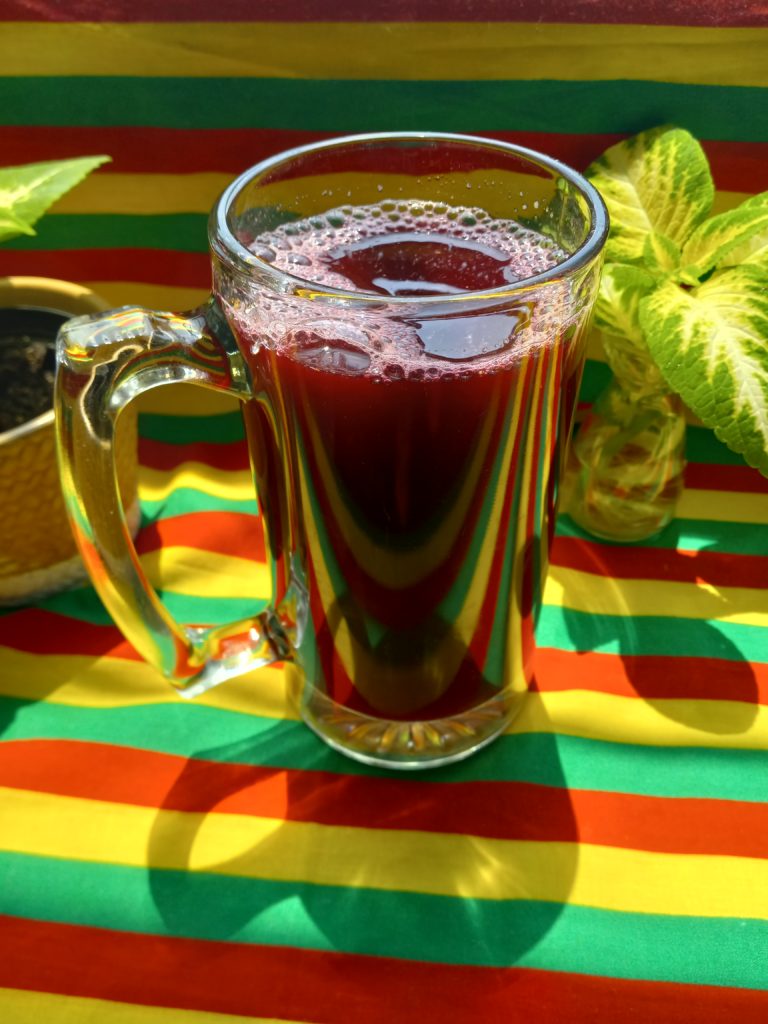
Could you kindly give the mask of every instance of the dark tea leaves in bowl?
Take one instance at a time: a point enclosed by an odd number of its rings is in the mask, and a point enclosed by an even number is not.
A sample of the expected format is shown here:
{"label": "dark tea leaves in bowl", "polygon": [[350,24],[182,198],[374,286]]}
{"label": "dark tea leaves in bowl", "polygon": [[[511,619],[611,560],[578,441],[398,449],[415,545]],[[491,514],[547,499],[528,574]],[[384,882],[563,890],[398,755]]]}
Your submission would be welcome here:
{"label": "dark tea leaves in bowl", "polygon": [[0,308],[0,432],[8,431],[29,421],[51,409],[55,367],[55,342],[58,329],[68,318],[67,314],[45,309],[29,308]]}

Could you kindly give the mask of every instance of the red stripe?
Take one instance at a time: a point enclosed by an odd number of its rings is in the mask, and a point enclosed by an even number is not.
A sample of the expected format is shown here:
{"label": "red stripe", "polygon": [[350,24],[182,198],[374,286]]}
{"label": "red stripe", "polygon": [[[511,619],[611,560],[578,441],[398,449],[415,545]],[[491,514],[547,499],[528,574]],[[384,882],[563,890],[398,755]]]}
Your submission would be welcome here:
{"label": "red stripe", "polygon": [[[392,958],[116,932],[105,929],[4,917],[0,921],[0,984],[8,987],[148,1005],[332,1024],[390,1024],[395,1014],[399,1024],[440,1024],[476,1021],[567,1021],[578,1024],[620,1020],[651,1021],[662,1024],[763,1024],[768,1012],[768,992],[680,983],[639,981],[520,968],[480,967],[400,960]],[[468,942],[474,939],[468,925]]]}
{"label": "red stripe", "polygon": [[222,21],[245,22],[268,21],[299,22],[310,21],[469,21],[530,21],[541,22],[729,26],[758,26],[768,24],[768,7],[763,0],[742,0],[736,5],[726,0],[710,0],[705,4],[693,3],[689,0],[528,0],[475,0],[470,4],[457,0],[368,0],[363,5],[356,0],[338,0],[330,6],[326,0],[293,0],[289,5],[280,0],[262,0],[256,5],[250,0],[189,0],[158,6],[154,0],[71,0],[65,5],[38,0],[6,0],[0,11],[0,20],[165,22]]}
{"label": "red stripe", "polygon": [[[534,690],[538,692],[556,692],[579,690],[652,700],[727,700],[753,705],[768,705],[768,664],[718,659],[620,655],[592,652],[573,652],[540,647],[536,652]],[[26,608],[0,618],[0,644],[14,650],[53,657],[75,655],[141,660],[134,648],[124,639],[116,627],[74,621],[69,617],[37,608]],[[152,543],[160,546],[160,536],[155,534]]]}
{"label": "red stripe", "polygon": [[681,551],[664,548],[642,548],[618,545],[606,545],[573,537],[558,537],[553,545],[550,561],[552,565],[573,569],[615,579],[637,579],[694,583],[700,582],[719,586],[756,588],[755,601],[758,608],[758,598],[765,587],[768,576],[768,537],[766,545],[766,557],[734,554],[707,550]]}
{"label": "red stripe", "polygon": [[[338,133],[261,129],[176,129],[145,127],[97,127],[73,126],[61,127],[0,127],[4,165],[80,156],[85,153],[109,153],[114,161],[100,169],[98,173],[163,173],[220,172],[235,175],[264,158],[293,147],[332,137]],[[753,193],[768,189],[768,142],[718,141],[703,141],[718,189],[738,192]],[[606,149],[625,136],[613,134],[586,134],[582,135],[522,132],[482,133],[487,137],[520,144],[560,159],[574,167],[583,169]]]}
{"label": "red stripe", "polygon": [[[542,692],[582,690],[650,700],[685,700],[690,701],[713,700],[741,702],[748,705],[768,704],[768,664],[711,658],[692,658],[628,654],[620,655],[587,651],[572,652],[551,648],[537,648],[533,689]],[[745,708],[744,713],[744,727],[754,718],[755,708]]]}
{"label": "red stripe", "polygon": [[722,465],[706,463],[688,463],[685,472],[685,485],[690,488],[735,492],[758,493],[768,493],[768,479],[764,477],[756,470],[747,465]]}
{"label": "red stripe", "polygon": [[11,164],[81,156],[85,153],[108,153],[114,162],[101,168],[99,173],[160,173],[225,172],[235,175],[268,156],[293,147],[328,138],[335,134],[290,130],[182,129],[147,127],[91,127],[74,125],[70,127],[1,127],[3,163]]}
{"label": "red stripe", "polygon": [[[536,652],[534,690],[540,692],[579,690],[652,700],[727,700],[751,705],[768,704],[768,664],[723,659],[620,655],[587,651],[575,652],[540,647]],[[115,627],[75,621],[68,617],[36,608],[26,608],[0,618],[0,644],[11,649],[55,657],[73,655],[141,660],[136,652]],[[141,550],[153,550],[162,544],[185,543],[191,539],[182,526],[179,534],[171,526],[166,534],[150,533],[151,540],[140,544]],[[254,550],[258,552],[259,536],[256,531],[252,535]],[[238,541],[232,553],[243,555],[242,543]],[[217,544],[225,549],[226,543],[217,531]]]}
{"label": "red stripe", "polygon": [[[121,281],[156,284],[174,287],[209,289],[211,285],[210,259],[207,253],[191,253],[174,250],[120,248],[106,249],[37,250],[18,250],[0,249],[0,275],[24,275],[52,277],[76,281]],[[201,244],[206,238],[201,228]]]}
{"label": "red stripe", "polygon": [[140,554],[174,546],[186,546],[216,555],[223,555],[249,559],[261,563],[265,562],[266,554],[261,520],[258,516],[244,513],[228,512],[200,512],[158,520],[145,527],[137,537],[136,548]]}
{"label": "red stripe", "polygon": [[15,650],[42,655],[79,655],[96,658],[106,656],[132,660],[142,660],[138,653],[123,637],[116,627],[75,621],[69,617],[31,607],[0,617],[0,644]]}
{"label": "red stripe", "polygon": [[224,443],[200,442],[184,445],[158,441],[140,437],[139,444],[139,460],[141,465],[154,469],[171,471],[184,462],[194,461],[218,469],[230,472],[248,470],[250,466],[246,442],[228,442]]}
{"label": "red stripe", "polygon": [[407,779],[372,778],[205,761],[102,744],[71,741],[39,740],[0,743],[0,785],[18,789],[201,814],[211,812],[388,831],[411,830],[486,837],[490,839],[585,843],[666,853],[768,857],[768,804],[708,799],[663,798],[619,793],[575,790],[518,782],[473,782],[433,783]]}

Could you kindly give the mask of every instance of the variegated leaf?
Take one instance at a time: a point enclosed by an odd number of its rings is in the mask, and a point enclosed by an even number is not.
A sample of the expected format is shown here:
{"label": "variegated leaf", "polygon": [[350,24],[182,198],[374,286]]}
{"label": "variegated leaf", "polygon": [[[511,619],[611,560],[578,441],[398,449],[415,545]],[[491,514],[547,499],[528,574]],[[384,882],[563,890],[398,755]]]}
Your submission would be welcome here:
{"label": "variegated leaf", "polygon": [[[754,234],[745,241],[730,249],[718,262],[718,266],[723,267],[735,266],[747,263],[761,264],[768,267],[768,228],[763,227],[758,233]],[[738,209],[746,209],[755,210],[759,208],[768,209],[768,192],[763,192],[745,201]]]}
{"label": "variegated leaf", "polygon": [[738,247],[743,246],[759,236],[768,244],[768,203],[748,203],[710,218],[698,226],[683,248],[681,264],[689,278],[699,279],[715,266],[720,266],[728,254]]}
{"label": "variegated leaf", "polygon": [[606,248],[607,260],[618,262],[639,262],[642,258],[645,239],[649,232],[656,230],[681,246],[692,231],[709,213],[714,195],[714,188],[706,157],[700,145],[687,131],[677,128],[659,128],[645,132],[610,148],[588,168],[586,174],[603,195],[611,218],[611,232]]}
{"label": "variegated leaf", "polygon": [[643,258],[646,268],[657,278],[669,277],[675,273],[680,263],[681,251],[679,246],[662,233],[654,231],[646,236],[643,249]]}
{"label": "variegated leaf", "polygon": [[764,206],[768,205],[768,191],[764,191],[750,197],[741,204],[741,207],[746,207]]}
{"label": "variegated leaf", "polygon": [[666,282],[640,301],[639,319],[652,354],[669,384],[701,419],[730,447],[763,473],[768,476],[768,299],[768,271],[752,264],[716,273],[696,290],[688,291],[671,282]]}
{"label": "variegated leaf", "polygon": [[645,344],[638,318],[639,301],[650,289],[654,283],[652,277],[642,268],[617,264],[608,264],[604,268],[595,309],[595,323],[598,328],[607,334],[628,339],[645,348]]}
{"label": "variegated leaf", "polygon": [[96,156],[0,168],[0,216],[4,228],[3,239],[22,233],[35,233],[28,230],[10,230],[14,221],[30,228],[53,203],[83,179],[94,169],[110,159],[106,156]]}

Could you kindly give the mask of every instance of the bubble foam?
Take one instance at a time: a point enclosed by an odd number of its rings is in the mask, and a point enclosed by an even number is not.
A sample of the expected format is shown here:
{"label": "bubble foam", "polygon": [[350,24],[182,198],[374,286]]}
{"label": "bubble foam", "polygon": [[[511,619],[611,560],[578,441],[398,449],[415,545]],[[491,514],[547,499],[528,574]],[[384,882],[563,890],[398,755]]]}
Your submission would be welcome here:
{"label": "bubble foam", "polygon": [[[425,238],[492,251],[501,264],[504,282],[512,284],[550,270],[567,257],[550,239],[514,221],[492,217],[483,209],[416,200],[385,200],[371,206],[341,206],[323,214],[285,224],[254,239],[249,246],[252,253],[271,265],[311,285],[375,294],[382,304],[369,309],[329,308],[315,310],[306,299],[258,292],[254,302],[240,303],[230,310],[242,336],[253,338],[253,349],[265,345],[317,371],[372,377],[387,381],[444,379],[465,376],[471,363],[474,372],[493,372],[530,349],[544,345],[562,332],[566,311],[573,318],[567,283],[554,281],[504,307],[475,313],[457,308],[456,315],[421,319],[410,318],[407,307],[387,308],[388,295],[358,287],[335,268],[333,254],[373,239],[385,245],[400,236]],[[414,311],[425,295],[413,293]]]}
{"label": "bubble foam", "polygon": [[492,217],[479,207],[449,206],[445,203],[413,200],[388,200],[365,206],[345,205],[315,216],[292,222],[258,236],[248,245],[252,253],[277,268],[315,284],[348,290],[362,290],[341,274],[334,271],[328,258],[330,252],[346,246],[353,246],[366,240],[418,233],[491,249],[506,257],[510,283],[538,275],[562,262],[565,255],[552,240],[512,220]]}

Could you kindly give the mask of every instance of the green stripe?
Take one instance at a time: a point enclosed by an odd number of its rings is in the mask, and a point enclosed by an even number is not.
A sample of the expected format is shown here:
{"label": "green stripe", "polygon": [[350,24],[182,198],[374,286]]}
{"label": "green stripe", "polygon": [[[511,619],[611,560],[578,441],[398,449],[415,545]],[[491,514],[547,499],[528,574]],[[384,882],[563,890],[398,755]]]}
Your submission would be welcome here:
{"label": "green stripe", "polygon": [[765,524],[714,522],[716,521],[677,519],[656,538],[649,542],[649,546],[667,547],[694,551],[699,550],[757,556],[766,556],[768,552],[768,535]]}
{"label": "green stripe", "polygon": [[129,215],[121,214],[61,214],[44,218],[37,227],[35,236],[21,236],[9,243],[9,248],[20,250],[55,250],[144,248],[196,253],[208,252],[207,215],[190,213],[186,214]]}
{"label": "green stripe", "polygon": [[579,402],[591,404],[608,384],[613,376],[608,364],[595,360],[586,360],[583,377],[579,393]]}
{"label": "green stripe", "polygon": [[[220,624],[234,621],[255,614],[263,608],[266,602],[248,598],[215,598],[174,593],[170,591],[158,591],[158,596],[177,621],[189,624]],[[97,625],[112,625],[112,620],[94,590],[90,586],[57,594],[38,602],[37,607],[65,616],[74,620]]]}
{"label": "green stripe", "polygon": [[91,586],[68,590],[51,596],[36,603],[35,607],[68,617],[75,621],[87,623],[94,625],[113,625],[112,620],[95,591]]}
{"label": "green stripe", "polygon": [[244,431],[242,419],[239,411],[206,416],[182,416],[141,413],[139,419],[139,432],[142,437],[158,442],[174,444],[190,444],[199,442],[222,443],[232,443],[244,440]]}
{"label": "green stripe", "polygon": [[673,122],[701,138],[748,141],[768,141],[768,106],[763,101],[764,89],[621,80],[609,81],[426,81],[217,78],[198,79],[77,76],[52,78],[27,76],[0,79],[5,124],[22,125],[140,125],[179,128],[270,128],[324,131],[431,130],[490,131],[508,130],[562,133],[634,133],[655,124]]}
{"label": "green stripe", "polygon": [[258,614],[265,606],[268,601],[251,598],[212,598],[204,596],[193,596],[166,591],[157,591],[161,601],[176,620],[188,624],[225,624]]}
{"label": "green stripe", "polygon": [[[139,422],[140,436],[163,443],[184,445],[199,442],[226,443],[236,443],[244,440],[244,430],[239,410],[210,416],[178,415],[141,413]],[[712,431],[702,427],[688,426],[686,436],[686,457],[690,462],[724,465],[744,466],[744,459],[718,440]],[[580,401],[591,403],[611,378],[611,372],[607,364],[594,360],[587,360],[580,395]]]}
{"label": "green stripe", "polygon": [[[721,621],[660,616],[644,616],[598,615],[546,604],[542,609],[537,629],[537,641],[540,647],[550,647],[566,651],[596,651],[625,655],[647,655],[673,657],[724,659],[730,661],[768,662],[768,632],[765,628]],[[178,621],[195,624],[225,623],[255,614],[267,602],[246,598],[214,598],[159,590],[160,599]],[[83,588],[54,596],[41,602],[39,606],[77,620],[100,625],[109,625],[111,621],[92,588]]]}
{"label": "green stripe", "polygon": [[[158,595],[170,612],[178,621],[193,624],[217,624],[235,621],[254,614],[261,610],[266,602],[247,598],[216,598],[179,594],[169,591],[157,591]],[[73,620],[99,626],[113,625],[113,622],[93,587],[82,587],[53,595],[37,603],[37,607],[64,616]]]}
{"label": "green stripe", "polygon": [[[546,604],[542,609],[537,629],[537,645],[568,651],[599,651],[605,653],[694,658],[712,658],[733,661],[768,662],[768,630],[762,627],[731,623],[727,621],[654,616],[599,615]],[[255,614],[266,602],[245,598],[215,598],[160,591],[161,600],[177,620],[188,623],[224,623]],[[40,607],[77,620],[99,625],[111,624],[111,620],[92,588],[83,588],[56,595],[39,603]]]}
{"label": "green stripe", "polygon": [[[673,550],[696,551],[704,550],[726,554],[765,556],[768,552],[768,537],[765,524],[735,523],[699,520],[676,519],[660,533],[646,541],[638,542],[634,547],[659,548]],[[557,523],[557,536],[576,537],[588,540],[592,543],[610,546],[611,542],[601,541],[578,527],[566,514],[560,514]]]}
{"label": "green stripe", "polygon": [[[422,778],[431,782],[488,781],[519,781],[559,787],[666,797],[709,798],[767,803],[768,751],[694,747],[667,747],[621,744],[564,735],[541,733],[503,736],[462,764],[428,771]],[[65,739],[112,744],[212,761],[392,778],[391,772],[367,767],[330,750],[300,722],[274,720],[175,700],[168,704],[104,709],[85,708],[0,697],[0,720],[5,740]]]}
{"label": "green stripe", "polygon": [[686,434],[686,457],[689,461],[699,463],[713,463],[724,465],[746,466],[743,457],[729,449],[726,445],[719,441],[711,430],[700,427],[688,426]]}
{"label": "green stripe", "polygon": [[598,651],[624,655],[648,655],[693,658],[716,658],[734,661],[768,662],[768,631],[763,627],[736,624],[723,620],[708,620],[659,616],[644,616],[598,615],[547,604],[542,610],[536,634],[539,647],[551,647],[567,651]]}
{"label": "green stripe", "polygon": [[[236,443],[244,440],[244,430],[239,410],[210,416],[190,416],[142,413],[139,420],[140,436],[163,443],[184,445],[199,442],[224,443]],[[686,437],[686,457],[690,462],[743,466],[744,459],[719,441],[711,430],[702,427],[688,426]],[[580,401],[591,403],[611,378],[611,372],[607,364],[594,360],[587,360],[580,395]]]}
{"label": "green stripe", "polygon": [[[768,923],[762,921],[631,913],[525,900],[481,900],[278,881],[74,861],[0,852],[0,912],[29,919],[157,935],[299,948],[443,963],[501,967],[514,966],[635,979],[767,989],[768,979],[761,958],[754,954],[768,944]],[[577,854],[575,847],[570,871],[575,871]]]}
{"label": "green stripe", "polygon": [[173,516],[204,511],[230,511],[253,514],[257,513],[256,499],[234,500],[223,498],[190,488],[181,488],[170,493],[167,497],[153,501],[142,499],[141,504],[145,519],[145,523]]}

